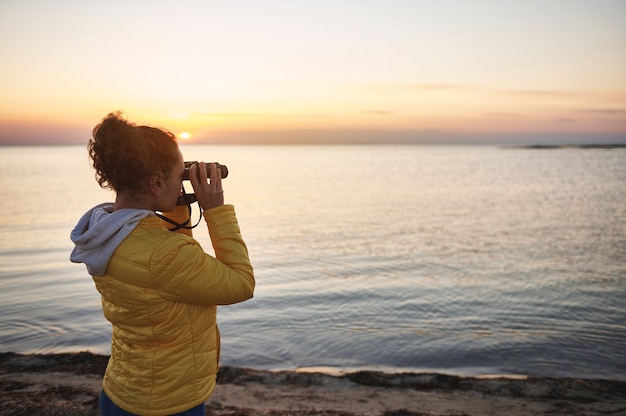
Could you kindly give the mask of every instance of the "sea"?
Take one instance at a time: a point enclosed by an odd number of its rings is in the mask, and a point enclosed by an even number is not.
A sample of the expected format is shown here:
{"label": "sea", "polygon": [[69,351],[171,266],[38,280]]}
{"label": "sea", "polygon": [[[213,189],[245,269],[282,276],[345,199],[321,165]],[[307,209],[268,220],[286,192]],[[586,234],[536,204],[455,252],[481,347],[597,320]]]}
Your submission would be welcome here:
{"label": "sea", "polygon": [[[186,160],[216,161],[229,166],[229,176],[223,181],[226,203],[233,204],[254,266],[257,285],[253,300],[219,308],[218,319],[222,336],[221,364],[272,370],[320,371],[338,373],[360,370],[395,372],[432,372],[469,376],[529,376],[597,378],[626,380],[626,148],[537,147],[474,145],[180,145]],[[110,354],[111,326],[103,317],[99,295],[84,265],[69,262],[72,245],[68,235],[82,214],[97,203],[114,200],[114,194],[97,186],[85,146],[0,146],[0,352],[51,353],[87,351]],[[208,253],[213,253],[205,224],[201,222],[193,233]],[[194,208],[194,221],[201,214]]]}

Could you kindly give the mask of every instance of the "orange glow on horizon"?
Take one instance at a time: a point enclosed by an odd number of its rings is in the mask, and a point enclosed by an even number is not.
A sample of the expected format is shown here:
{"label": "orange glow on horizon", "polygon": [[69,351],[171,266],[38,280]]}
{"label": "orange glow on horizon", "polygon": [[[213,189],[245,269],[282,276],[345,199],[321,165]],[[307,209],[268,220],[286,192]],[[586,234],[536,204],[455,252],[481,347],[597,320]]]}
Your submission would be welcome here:
{"label": "orange glow on horizon", "polygon": [[[357,142],[363,137],[384,142],[394,135],[402,139],[438,142],[443,137],[513,136],[535,142],[550,134],[586,136],[590,140],[626,140],[626,55],[624,49],[626,4],[617,2],[570,2],[563,0],[541,3],[486,0],[478,14],[471,2],[456,1],[453,10],[437,2],[400,2],[394,8],[383,2],[369,2],[354,13],[357,2],[269,2],[251,2],[244,10],[230,2],[154,3],[152,19],[144,19],[144,9],[115,3],[104,10],[89,2],[42,2],[34,9],[25,2],[1,2],[0,26],[7,41],[3,46],[3,75],[0,79],[0,144],[86,143],[93,127],[110,112],[119,111],[131,122],[171,131],[181,143],[263,143],[311,141],[324,143]],[[105,33],[100,29],[116,19],[122,29]],[[125,65],[102,65],[103,59]],[[141,30],[135,30],[137,20],[142,22]]]}

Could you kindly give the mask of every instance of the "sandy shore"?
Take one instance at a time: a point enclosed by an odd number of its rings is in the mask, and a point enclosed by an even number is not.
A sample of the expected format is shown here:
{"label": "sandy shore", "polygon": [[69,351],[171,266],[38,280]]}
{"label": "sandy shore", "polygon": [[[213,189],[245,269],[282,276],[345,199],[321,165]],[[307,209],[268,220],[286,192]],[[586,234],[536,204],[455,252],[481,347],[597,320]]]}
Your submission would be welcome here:
{"label": "sandy shore", "polygon": [[[389,374],[377,372],[358,372],[337,376],[318,373],[276,372],[230,367],[222,367],[215,393],[206,403],[206,411],[208,416],[297,415],[353,416],[362,415],[385,416],[453,415],[626,415],[626,382],[606,380],[529,378],[522,379],[457,377],[438,374]],[[0,415],[97,415],[97,397],[100,391],[101,379],[108,357],[89,353],[34,355],[22,355],[11,353],[0,353]]]}

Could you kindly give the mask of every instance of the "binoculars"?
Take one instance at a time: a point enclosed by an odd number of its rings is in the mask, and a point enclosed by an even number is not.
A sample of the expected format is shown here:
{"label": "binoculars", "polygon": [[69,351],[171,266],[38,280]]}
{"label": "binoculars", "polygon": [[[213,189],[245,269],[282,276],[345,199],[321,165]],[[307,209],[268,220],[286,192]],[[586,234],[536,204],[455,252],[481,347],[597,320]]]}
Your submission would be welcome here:
{"label": "binoculars", "polygon": [[[189,162],[184,162],[184,167],[183,180],[190,180],[189,173],[190,175],[190,168],[194,165],[199,163],[196,161],[191,161]],[[227,166],[214,162],[218,166],[216,166],[221,172],[221,179],[228,177],[228,170]],[[206,163],[207,178],[210,178],[210,163]]]}
{"label": "binoculars", "polygon": [[[182,195],[178,197],[177,204],[178,206],[185,205],[189,206],[193,203],[197,201],[196,195],[193,193],[186,193],[183,186]],[[198,164],[197,160],[190,162],[184,162],[183,180],[190,180],[190,169],[194,164]],[[214,162],[216,166],[221,172],[221,177],[225,179],[228,175],[228,168],[224,165]],[[210,178],[210,164],[206,162],[206,168],[207,178]]]}

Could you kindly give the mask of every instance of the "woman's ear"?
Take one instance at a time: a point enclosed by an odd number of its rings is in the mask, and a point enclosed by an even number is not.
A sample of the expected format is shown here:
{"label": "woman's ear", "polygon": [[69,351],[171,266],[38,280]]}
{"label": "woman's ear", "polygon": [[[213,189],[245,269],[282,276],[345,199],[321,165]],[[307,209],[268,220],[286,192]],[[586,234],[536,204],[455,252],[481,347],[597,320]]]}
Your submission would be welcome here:
{"label": "woman's ear", "polygon": [[152,194],[156,196],[160,196],[163,189],[164,178],[162,172],[157,173],[149,176],[148,181],[149,189]]}

